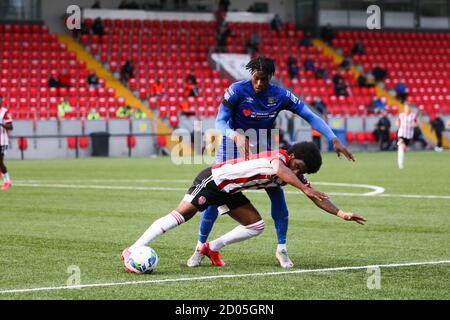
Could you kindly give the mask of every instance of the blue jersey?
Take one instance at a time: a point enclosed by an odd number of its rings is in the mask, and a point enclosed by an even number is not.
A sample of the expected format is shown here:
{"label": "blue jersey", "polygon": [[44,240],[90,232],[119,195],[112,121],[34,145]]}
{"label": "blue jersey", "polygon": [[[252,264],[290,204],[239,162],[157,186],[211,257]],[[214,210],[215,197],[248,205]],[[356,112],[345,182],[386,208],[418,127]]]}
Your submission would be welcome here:
{"label": "blue jersey", "polygon": [[239,129],[246,131],[253,128],[257,133],[253,138],[250,133],[250,142],[256,149],[256,153],[268,150],[270,150],[270,133],[268,130],[274,129],[275,125],[275,121],[280,111],[287,110],[292,112],[298,115],[310,123],[312,127],[330,139],[335,138],[334,134],[325,122],[319,117],[314,114],[307,105],[288,90],[277,85],[273,84],[269,84],[268,88],[263,92],[257,95],[254,90],[250,80],[244,80],[232,84],[226,91],[216,120],[216,127],[224,136],[222,143],[217,153],[216,161],[221,162],[238,157],[237,150],[232,140],[235,131]]}
{"label": "blue jersey", "polygon": [[305,104],[289,91],[279,86],[269,83],[269,87],[262,93],[257,96],[249,79],[232,84],[226,91],[224,97],[223,104],[233,111],[233,116],[229,122],[229,127],[235,130],[240,129],[246,130],[251,129],[273,129],[274,127],[276,118],[279,112],[283,110],[290,110],[298,115]]}

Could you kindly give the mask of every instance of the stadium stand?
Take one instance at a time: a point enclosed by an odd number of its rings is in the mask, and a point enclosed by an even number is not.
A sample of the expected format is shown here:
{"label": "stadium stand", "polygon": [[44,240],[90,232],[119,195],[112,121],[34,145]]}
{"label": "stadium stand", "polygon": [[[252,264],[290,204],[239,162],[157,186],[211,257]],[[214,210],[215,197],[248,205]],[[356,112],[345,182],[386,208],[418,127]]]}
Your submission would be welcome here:
{"label": "stadium stand", "polygon": [[[67,45],[59,41],[58,36],[54,34],[50,34],[48,28],[44,25],[32,24],[2,24],[0,28],[0,59],[1,63],[0,84],[0,94],[4,96],[14,119],[33,120],[41,120],[62,118],[67,119],[85,119],[92,107],[98,109],[102,117],[114,117],[116,108],[123,104],[123,98],[117,97],[113,88],[106,87],[104,79],[99,78],[99,88],[89,88],[87,81],[88,72],[85,61],[77,59],[76,53],[67,49]],[[66,71],[69,82],[67,87],[49,87],[49,77],[58,77]],[[58,104],[65,99],[71,105],[72,109],[62,115],[58,113]]]}
{"label": "stadium stand", "polygon": [[360,40],[366,49],[366,55],[353,55],[353,63],[362,65],[364,72],[368,73],[378,65],[388,71],[388,75],[385,84],[386,89],[391,90],[400,82],[404,82],[408,89],[408,101],[427,113],[432,114],[439,112],[450,115],[450,34],[446,33],[404,32],[380,32],[376,33],[361,31],[339,31],[332,43],[334,47],[342,49],[344,56],[351,56],[351,49],[356,41]]}

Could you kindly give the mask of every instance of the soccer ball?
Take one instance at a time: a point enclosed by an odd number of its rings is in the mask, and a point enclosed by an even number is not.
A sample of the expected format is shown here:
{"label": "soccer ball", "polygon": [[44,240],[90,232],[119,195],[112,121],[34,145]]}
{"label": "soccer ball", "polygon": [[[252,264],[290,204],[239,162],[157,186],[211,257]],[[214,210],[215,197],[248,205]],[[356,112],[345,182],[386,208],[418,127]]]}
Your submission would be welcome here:
{"label": "soccer ball", "polygon": [[143,273],[148,274],[153,272],[157,265],[158,261],[158,257],[155,251],[151,248],[147,246],[139,247],[132,251],[128,259],[128,261],[133,268],[135,269],[136,273]]}

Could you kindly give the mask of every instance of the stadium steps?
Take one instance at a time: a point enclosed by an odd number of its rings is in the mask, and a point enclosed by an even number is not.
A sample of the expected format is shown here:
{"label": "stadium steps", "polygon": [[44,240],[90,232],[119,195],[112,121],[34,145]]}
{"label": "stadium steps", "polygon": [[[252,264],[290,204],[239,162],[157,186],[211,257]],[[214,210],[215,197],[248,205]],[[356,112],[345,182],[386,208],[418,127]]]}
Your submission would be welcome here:
{"label": "stadium steps", "polygon": [[[331,56],[335,64],[338,65],[341,63],[344,57],[338,53],[331,47],[323,41],[319,39],[314,39],[313,44],[314,46],[323,50],[323,54],[327,56]],[[386,90],[380,86],[376,86],[376,93],[378,97],[387,97],[387,104],[391,105],[395,105],[399,106],[397,111],[402,112],[403,110],[403,104]],[[437,141],[436,135],[433,132],[429,123],[425,121],[421,121],[420,126],[422,132],[427,139],[429,141],[436,145]],[[444,134],[442,143],[444,148],[449,149],[450,147],[450,141]],[[359,76],[360,72],[356,66],[352,64],[351,69],[354,74],[356,79]]]}
{"label": "stadium steps", "polygon": [[[58,35],[58,40],[62,43],[66,44],[68,49],[69,50],[76,53],[77,59],[85,61],[87,69],[91,69],[96,70],[97,75],[101,78],[104,79],[107,86],[115,89],[117,95],[124,97],[127,105],[133,108],[137,108],[146,113],[149,120],[154,120],[155,129],[156,133],[165,135],[171,135],[173,130],[170,126],[166,124],[159,118],[155,116],[151,110],[145,106],[141,100],[136,97],[133,93],[118,80],[108,71],[91,55],[69,35]],[[167,136],[166,139],[166,144],[167,148],[172,149],[176,144]],[[191,150],[190,147],[184,150]]]}

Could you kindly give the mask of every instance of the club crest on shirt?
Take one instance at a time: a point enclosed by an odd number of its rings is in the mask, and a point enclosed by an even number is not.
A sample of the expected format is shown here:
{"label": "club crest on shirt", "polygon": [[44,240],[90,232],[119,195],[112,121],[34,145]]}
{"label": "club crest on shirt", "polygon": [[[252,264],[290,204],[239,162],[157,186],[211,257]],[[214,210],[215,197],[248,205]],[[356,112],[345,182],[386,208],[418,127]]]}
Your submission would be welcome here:
{"label": "club crest on shirt", "polygon": [[273,97],[268,97],[268,106],[271,107],[269,106],[273,106],[277,103],[275,103],[275,98]]}
{"label": "club crest on shirt", "polygon": [[206,202],[206,198],[203,196],[202,196],[198,198],[198,204],[201,205],[205,204]]}

